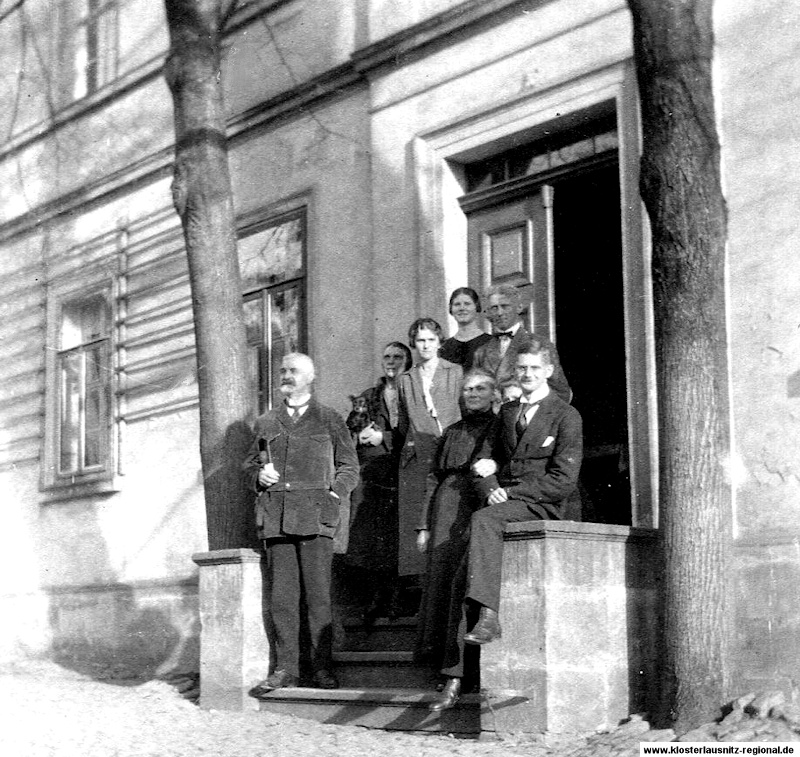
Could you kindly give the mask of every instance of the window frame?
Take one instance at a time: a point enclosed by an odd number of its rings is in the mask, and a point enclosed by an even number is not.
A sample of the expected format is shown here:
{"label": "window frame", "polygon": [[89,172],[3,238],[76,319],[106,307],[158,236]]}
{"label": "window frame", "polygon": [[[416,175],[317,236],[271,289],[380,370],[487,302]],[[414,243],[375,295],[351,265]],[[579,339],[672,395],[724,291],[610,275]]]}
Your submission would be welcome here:
{"label": "window frame", "polygon": [[500,155],[513,146],[536,139],[549,123],[569,124],[572,119],[605,109],[607,101],[613,102],[617,123],[622,220],[623,267],[623,300],[626,334],[626,380],[628,395],[628,434],[631,468],[632,524],[639,527],[658,527],[658,475],[657,404],[652,308],[651,254],[647,219],[638,190],[641,133],[634,67],[629,59],[586,72],[542,90],[533,89],[448,123],[440,123],[416,136],[410,145],[415,188],[415,209],[418,218],[428,219],[418,238],[417,260],[444,260],[444,280],[450,286],[430,296],[422,292],[421,309],[434,309],[444,294],[465,279],[467,227],[465,211],[459,201],[468,189],[464,166],[492,155]]}
{"label": "window frame", "polygon": [[[93,94],[105,85],[117,79],[119,67],[119,0],[87,0],[87,15],[78,21],[78,28],[85,28],[87,55],[86,66],[84,72],[86,87],[85,97]],[[113,45],[110,49],[105,44],[109,39],[113,40]],[[110,25],[110,34],[105,25]]]}
{"label": "window frame", "polygon": [[[117,80],[119,75],[120,21],[120,0],[69,0],[61,4],[55,16],[55,56],[60,73],[58,77],[60,106],[65,107],[92,97],[99,91]],[[86,59],[80,69],[77,64],[77,57],[80,50],[85,50]]]}
{"label": "window frame", "polygon": [[[268,313],[270,300],[274,296],[290,290],[296,290],[299,298],[298,319],[298,351],[307,352],[308,338],[308,250],[309,246],[308,231],[309,225],[308,220],[309,210],[306,201],[274,212],[264,211],[250,217],[239,225],[237,236],[238,241],[296,219],[300,221],[302,240],[301,262],[299,271],[288,277],[279,279],[267,285],[242,287],[242,303],[260,299],[262,303],[262,312]],[[262,347],[259,352],[258,366],[259,370],[259,385],[254,392],[258,400],[258,406],[253,408],[254,412],[259,415],[272,408],[275,400],[271,391],[274,379],[271,369],[271,362],[268,349]],[[264,319],[268,328],[269,320],[268,314]],[[248,350],[251,345],[248,340]]]}
{"label": "window frame", "polygon": [[[55,283],[50,286],[47,303],[46,378],[45,391],[46,397],[45,426],[43,440],[41,488],[52,497],[76,497],[95,492],[115,491],[119,489],[117,470],[118,448],[118,387],[116,348],[116,302],[113,279],[105,278],[90,285],[80,282]],[[108,371],[103,393],[106,398],[105,417],[101,426],[99,463],[88,465],[83,462],[86,447],[85,428],[85,407],[80,410],[79,462],[75,470],[61,471],[63,429],[62,416],[64,389],[62,385],[62,358],[72,354],[85,354],[90,348],[104,343],[104,366]],[[62,350],[61,336],[66,309],[72,304],[100,297],[107,305],[107,322],[103,334]],[[81,396],[85,396],[86,382],[82,381]]]}

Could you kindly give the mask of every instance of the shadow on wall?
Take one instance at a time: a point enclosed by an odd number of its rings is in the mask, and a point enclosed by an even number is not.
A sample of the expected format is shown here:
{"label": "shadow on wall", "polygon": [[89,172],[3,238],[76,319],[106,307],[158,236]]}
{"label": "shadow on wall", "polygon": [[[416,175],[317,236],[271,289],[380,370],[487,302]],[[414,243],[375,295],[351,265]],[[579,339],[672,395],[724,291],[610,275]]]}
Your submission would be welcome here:
{"label": "shadow on wall", "polygon": [[[199,670],[199,638],[198,585],[196,576],[159,577],[132,582],[117,581],[119,559],[112,560],[99,518],[99,509],[106,503],[84,502],[43,510],[40,519],[41,532],[50,543],[44,543],[47,565],[42,566],[45,590],[48,596],[48,623],[51,637],[50,656],[56,663],[99,680],[122,682],[157,677],[167,678],[177,673],[194,673]],[[148,531],[144,544],[131,552],[139,557],[146,546],[174,521],[170,516],[183,510],[187,494],[177,497],[169,511]],[[190,554],[186,553],[187,573],[192,569]]]}
{"label": "shadow on wall", "polygon": [[166,586],[152,587],[120,584],[95,589],[60,592],[50,597],[50,624],[53,635],[51,655],[54,662],[95,679],[123,684],[156,677],[165,678],[199,671],[199,625],[196,583],[187,581]]}

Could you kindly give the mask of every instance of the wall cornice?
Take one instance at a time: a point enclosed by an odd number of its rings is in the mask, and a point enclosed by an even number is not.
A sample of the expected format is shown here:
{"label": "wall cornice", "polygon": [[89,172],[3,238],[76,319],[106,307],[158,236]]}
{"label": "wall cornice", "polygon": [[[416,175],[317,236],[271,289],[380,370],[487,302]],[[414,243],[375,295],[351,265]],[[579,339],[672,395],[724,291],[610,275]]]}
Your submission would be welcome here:
{"label": "wall cornice", "polygon": [[[228,122],[228,136],[233,146],[258,131],[290,118],[303,116],[313,107],[348,95],[358,88],[367,86],[368,76],[380,75],[387,65],[401,66],[412,58],[421,56],[456,34],[476,33],[479,24],[498,23],[510,12],[540,4],[548,0],[465,0],[465,2],[354,52],[349,60],[230,118]],[[171,173],[175,145],[170,145],[112,173],[35,207],[29,211],[0,225],[0,244],[83,208],[96,206],[136,187],[164,178]],[[162,71],[165,54],[142,66],[114,88],[66,109],[54,119],[32,128],[0,148],[0,160],[50,135],[59,128],[105,106],[119,96],[149,82]],[[270,3],[251,3],[246,6],[248,12],[233,20],[236,29],[240,28],[290,0],[276,0]]]}
{"label": "wall cornice", "polygon": [[388,64],[396,66],[406,63],[407,59],[417,57],[428,48],[444,41],[448,41],[455,33],[464,34],[470,32],[479,24],[483,25],[489,21],[495,24],[505,20],[505,14],[517,8],[532,7],[542,4],[542,0],[465,0],[465,2],[355,51],[351,57],[354,68],[365,75],[377,72]]}

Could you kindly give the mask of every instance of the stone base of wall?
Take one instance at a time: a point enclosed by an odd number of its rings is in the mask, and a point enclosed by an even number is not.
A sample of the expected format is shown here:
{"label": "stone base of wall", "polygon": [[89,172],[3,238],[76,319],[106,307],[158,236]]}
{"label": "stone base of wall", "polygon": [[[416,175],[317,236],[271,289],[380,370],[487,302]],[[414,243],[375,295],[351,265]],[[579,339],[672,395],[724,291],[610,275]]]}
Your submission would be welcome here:
{"label": "stone base of wall", "polygon": [[650,694],[655,692],[655,667],[658,644],[658,551],[655,531],[603,524],[535,521],[508,525],[506,532],[500,612],[503,638],[481,648],[481,686],[489,700],[481,721],[482,731],[509,732],[588,732],[613,726],[632,713],[651,710]]}
{"label": "stone base of wall", "polygon": [[138,678],[167,676],[177,672],[199,671],[199,649],[198,586],[196,576],[183,579],[168,579],[127,583],[114,583],[51,587],[27,595],[0,596],[0,614],[14,622],[4,624],[0,633],[0,660],[7,661],[46,657],[67,668],[98,678]]}
{"label": "stone base of wall", "polygon": [[736,692],[742,693],[762,690],[779,689],[794,697],[800,685],[800,568],[800,548],[797,542],[776,542],[770,543],[737,543],[734,548],[736,582],[734,592],[736,612],[734,654],[732,673]]}
{"label": "stone base of wall", "polygon": [[176,672],[198,671],[199,667],[198,587],[195,577],[184,580],[151,581],[132,584],[114,584],[80,587],[68,587],[50,590],[47,595],[50,644],[48,655],[59,664],[99,678],[123,678],[164,676]]}

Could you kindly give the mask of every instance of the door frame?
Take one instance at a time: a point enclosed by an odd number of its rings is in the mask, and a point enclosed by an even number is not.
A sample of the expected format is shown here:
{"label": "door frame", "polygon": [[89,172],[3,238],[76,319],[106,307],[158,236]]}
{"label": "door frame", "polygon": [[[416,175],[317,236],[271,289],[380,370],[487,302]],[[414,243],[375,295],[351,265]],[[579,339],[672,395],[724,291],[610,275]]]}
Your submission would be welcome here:
{"label": "door frame", "polygon": [[615,110],[619,142],[619,171],[621,208],[628,429],[631,470],[631,521],[634,526],[658,527],[658,465],[656,395],[650,236],[646,213],[638,190],[641,132],[635,72],[632,61],[627,60],[540,92],[533,92],[419,134],[410,145],[417,218],[427,220],[417,225],[416,250],[419,260],[441,260],[444,289],[430,292],[431,308],[451,290],[467,281],[467,220],[458,200],[467,191],[463,166],[535,138],[544,125],[562,121],[565,125],[611,102]]}

